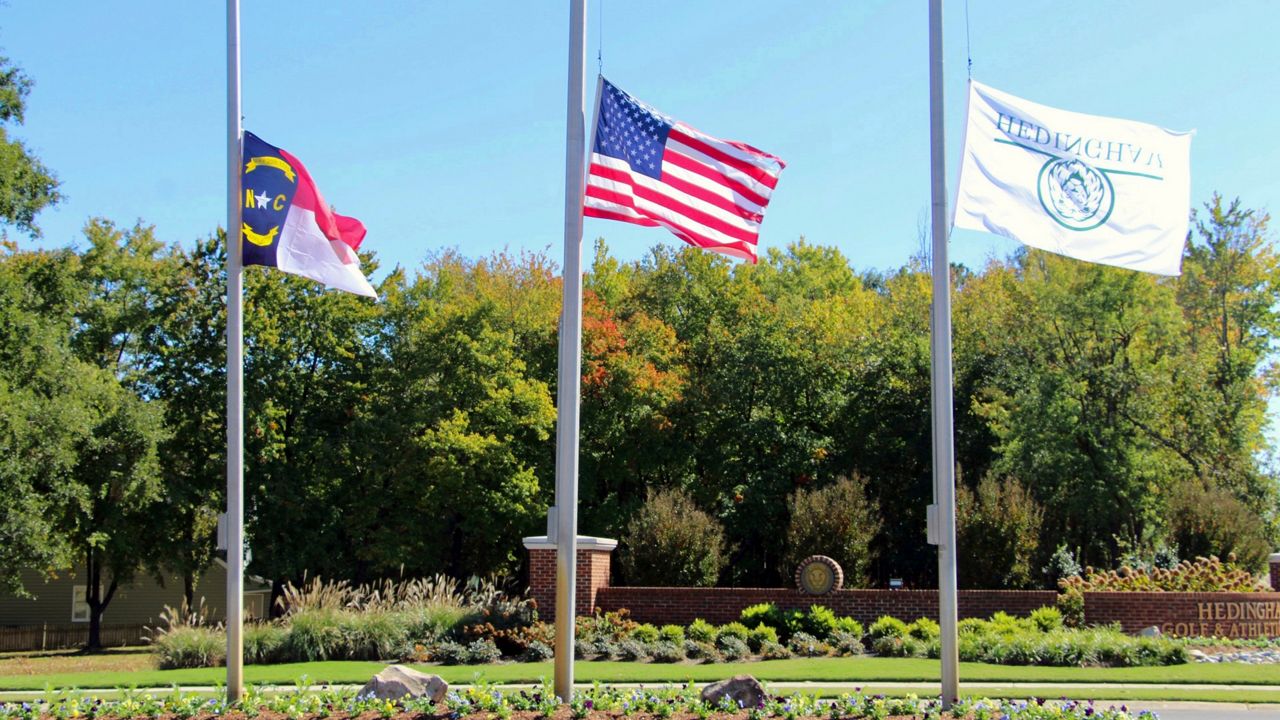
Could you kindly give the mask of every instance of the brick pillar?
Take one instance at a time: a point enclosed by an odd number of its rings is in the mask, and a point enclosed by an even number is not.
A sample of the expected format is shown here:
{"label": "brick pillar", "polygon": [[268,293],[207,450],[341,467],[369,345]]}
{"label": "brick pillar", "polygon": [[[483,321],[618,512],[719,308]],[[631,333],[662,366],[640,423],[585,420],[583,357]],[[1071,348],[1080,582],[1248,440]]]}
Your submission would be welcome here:
{"label": "brick pillar", "polygon": [[[576,559],[577,563],[575,611],[578,616],[588,616],[594,613],[598,591],[609,586],[611,555],[617,544],[617,540],[579,535],[577,539]],[[524,545],[529,553],[530,561],[530,574],[529,595],[536,601],[540,619],[549,622],[553,621],[555,613],[556,560],[557,546],[545,536],[523,537]]]}
{"label": "brick pillar", "polygon": [[1273,591],[1280,591],[1280,553],[1273,553],[1268,557],[1269,567],[1269,571],[1270,585]]}

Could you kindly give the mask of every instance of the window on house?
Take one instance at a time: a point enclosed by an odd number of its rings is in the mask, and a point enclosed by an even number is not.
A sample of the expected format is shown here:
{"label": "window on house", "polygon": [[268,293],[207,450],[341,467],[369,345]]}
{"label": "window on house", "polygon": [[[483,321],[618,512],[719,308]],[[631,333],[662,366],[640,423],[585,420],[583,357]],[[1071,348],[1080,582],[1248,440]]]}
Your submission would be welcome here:
{"label": "window on house", "polygon": [[74,585],[73,590],[71,622],[88,622],[90,618],[90,610],[87,600],[87,585]]}

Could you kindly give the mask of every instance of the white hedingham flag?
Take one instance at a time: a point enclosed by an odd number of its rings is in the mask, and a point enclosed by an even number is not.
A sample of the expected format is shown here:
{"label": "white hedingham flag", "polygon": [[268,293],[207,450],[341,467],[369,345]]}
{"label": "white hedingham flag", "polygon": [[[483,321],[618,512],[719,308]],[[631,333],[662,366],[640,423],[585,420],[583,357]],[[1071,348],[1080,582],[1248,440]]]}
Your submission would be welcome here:
{"label": "white hedingham flag", "polygon": [[1082,114],[1043,106],[971,81],[967,125],[955,214],[954,227],[985,231],[1011,238],[1025,244],[1082,260],[1164,275],[1179,275],[1190,207],[1190,132],[1176,132],[1139,122]]}

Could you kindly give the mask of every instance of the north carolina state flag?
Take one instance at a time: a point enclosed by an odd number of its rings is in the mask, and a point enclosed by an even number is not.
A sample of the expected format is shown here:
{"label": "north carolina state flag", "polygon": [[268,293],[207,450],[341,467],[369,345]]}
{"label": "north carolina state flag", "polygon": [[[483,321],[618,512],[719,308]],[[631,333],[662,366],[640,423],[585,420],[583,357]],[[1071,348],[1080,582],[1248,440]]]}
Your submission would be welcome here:
{"label": "north carolina state flag", "polygon": [[329,287],[376,298],[377,293],[362,273],[356,251],[366,235],[366,229],[359,220],[334,213],[324,200],[303,164],[294,156],[246,131],[243,135],[242,156],[244,167],[242,177],[243,204],[241,233],[244,265],[264,265],[315,280]]}

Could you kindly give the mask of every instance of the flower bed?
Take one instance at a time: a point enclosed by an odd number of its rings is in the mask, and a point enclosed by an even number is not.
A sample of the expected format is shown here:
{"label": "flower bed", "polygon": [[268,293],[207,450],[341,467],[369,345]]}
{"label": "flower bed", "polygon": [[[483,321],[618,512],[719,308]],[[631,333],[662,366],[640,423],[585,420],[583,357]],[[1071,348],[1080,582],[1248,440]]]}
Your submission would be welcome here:
{"label": "flower bed", "polygon": [[1071,720],[1077,718],[1116,720],[1156,717],[1151,713],[1077,702],[961,700],[948,712],[943,711],[938,700],[913,697],[893,698],[856,692],[827,701],[809,695],[771,696],[757,707],[743,708],[726,699],[714,704],[702,701],[696,688],[619,689],[602,686],[576,693],[568,704],[561,702],[550,689],[507,691],[481,685],[449,693],[441,704],[425,699],[394,701],[358,696],[352,691],[300,687],[295,691],[267,696],[252,688],[239,703],[178,691],[162,695],[124,691],[119,700],[105,700],[78,693],[51,693],[43,700],[31,702],[0,702],[0,720],[100,720],[156,718],[167,720],[319,720],[323,718],[370,720],[514,720],[859,720],[868,719]]}

